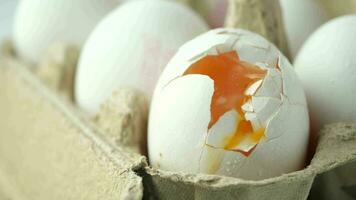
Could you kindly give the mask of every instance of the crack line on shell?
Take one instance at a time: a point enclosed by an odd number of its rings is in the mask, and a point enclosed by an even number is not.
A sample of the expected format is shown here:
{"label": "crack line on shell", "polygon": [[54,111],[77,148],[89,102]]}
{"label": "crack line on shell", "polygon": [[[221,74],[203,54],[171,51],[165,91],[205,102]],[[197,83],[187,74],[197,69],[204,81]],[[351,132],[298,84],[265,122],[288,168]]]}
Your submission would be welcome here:
{"label": "crack line on shell", "polygon": [[308,105],[306,104],[297,102],[295,103],[291,103],[290,101],[290,105],[300,107],[305,107]]}
{"label": "crack line on shell", "polygon": [[[273,69],[275,69],[280,73],[281,77],[281,89],[282,89],[280,94],[280,98],[276,98],[275,99],[277,100],[281,102],[279,108],[274,112],[271,115],[267,120],[265,133],[267,133],[268,127],[271,121],[280,111],[283,105],[283,100],[282,96],[287,97],[284,94],[283,88],[284,78],[283,74],[279,65],[280,65],[280,58],[281,60],[280,54],[277,59],[277,62]],[[276,139],[282,136],[284,134],[279,135],[275,137],[269,138],[267,134],[265,134],[267,142],[270,139]],[[268,97],[273,99],[275,97]],[[288,98],[286,98],[288,102],[289,104]],[[262,82],[261,86],[263,84]],[[268,64],[267,65],[268,67]]]}
{"label": "crack line on shell", "polygon": [[202,158],[205,146],[207,144],[207,140],[209,132],[207,131],[204,138],[204,143],[202,147],[201,146],[201,151],[199,157],[199,165],[198,163],[199,167],[198,165],[199,168],[199,172],[201,170],[201,166]]}
{"label": "crack line on shell", "polygon": [[231,44],[230,49],[231,49],[237,52],[237,50],[235,50],[235,46],[237,45],[238,41],[240,41],[240,39],[241,38],[237,37],[236,38]]}
{"label": "crack line on shell", "polygon": [[221,30],[221,32],[217,32],[216,34],[221,35],[231,35],[236,36],[240,38],[240,37],[244,36],[244,34],[230,31],[231,30]]}
{"label": "crack line on shell", "polygon": [[167,83],[163,85],[161,91],[162,91],[167,87],[175,80],[183,76],[178,76],[176,77],[175,77],[167,82]]}
{"label": "crack line on shell", "polygon": [[[270,115],[270,117],[265,121],[267,121],[266,128],[266,132],[267,133],[268,128],[271,121],[271,120],[277,116],[281,110],[283,105],[282,106],[283,102],[282,101],[278,109]],[[270,139],[276,139],[277,138],[282,136],[284,134],[279,135],[275,137],[271,137],[271,138],[266,134],[266,139],[268,141]]]}
{"label": "crack line on shell", "polygon": [[[262,83],[260,85],[256,90],[253,96],[258,97],[265,97],[263,96],[255,96],[258,91],[262,86],[265,82],[265,79],[268,77],[266,76],[263,80],[262,78]],[[275,76],[269,76],[272,77],[271,79],[274,84],[275,85],[279,85],[277,84],[276,84],[275,80],[272,78]],[[283,80],[281,75],[281,77],[281,88],[282,86]],[[268,73],[269,71],[269,70],[272,68],[267,68]],[[268,63],[267,66],[269,66]],[[279,69],[277,68],[276,68],[277,70]],[[272,69],[274,69],[273,67]]]}
{"label": "crack line on shell", "polygon": [[[219,56],[220,53],[221,55],[222,53],[218,47],[221,45],[217,45],[215,46],[215,50]],[[223,46],[223,45],[222,44],[222,46]]]}
{"label": "crack line on shell", "polygon": [[207,55],[207,52],[208,50],[205,51],[201,53],[197,53],[199,54],[195,55],[188,59],[189,62],[194,62]]}
{"label": "crack line on shell", "polygon": [[[280,72],[281,76],[281,98],[283,94],[284,97],[285,96],[284,79],[285,77],[284,76],[281,68],[280,63],[281,56],[279,55],[277,59],[277,62],[275,68]],[[282,98],[281,99],[282,101]]]}
{"label": "crack line on shell", "polygon": [[[193,62],[193,63],[202,58],[209,55],[216,55],[212,53],[210,53],[214,51],[218,53],[219,54],[221,54],[219,50],[219,46],[223,45],[227,45],[224,43],[221,44],[217,44],[207,49],[203,52],[191,57],[191,58],[188,59],[189,62]],[[228,49],[235,51],[236,51],[232,46],[231,48]],[[239,39],[238,37],[237,40]]]}
{"label": "crack line on shell", "polygon": [[[208,144],[204,144],[207,146],[213,149],[217,150],[224,151],[224,155],[223,155],[224,157],[226,153],[238,153],[242,154],[241,152],[230,150],[225,149],[216,147]],[[239,171],[241,168],[245,167],[244,166],[247,162],[250,157],[247,157],[243,155],[241,155],[241,158],[243,158],[239,161],[242,162],[242,163],[238,169],[235,171]],[[258,144],[257,142],[257,144],[252,148],[257,148]],[[223,161],[223,159],[222,159],[219,164],[219,167]],[[220,167],[219,168],[220,170]]]}
{"label": "crack line on shell", "polygon": [[[283,102],[282,100],[281,105],[278,109],[278,110],[273,113],[268,119],[268,122],[266,126],[267,128],[269,124],[272,119],[279,113],[283,106],[283,104],[282,106]],[[281,93],[281,97],[283,95],[284,98],[282,99],[286,99],[285,100],[289,107],[290,106],[299,106],[297,107],[301,106],[306,109],[306,105],[293,105],[286,96],[282,94]],[[269,138],[269,136],[268,138],[266,134],[266,141],[269,141],[274,140],[282,136],[283,134],[280,135],[275,137]]]}
{"label": "crack line on shell", "polygon": [[[269,99],[281,101],[281,99],[276,97],[264,96],[254,96],[252,97],[259,98],[268,98]],[[281,93],[280,92],[280,94],[281,94]]]}
{"label": "crack line on shell", "polygon": [[249,42],[246,41],[244,44],[254,48],[262,50],[266,52],[270,52],[271,50],[271,45],[269,44],[267,44],[267,47],[257,46],[259,45]]}
{"label": "crack line on shell", "polygon": [[284,98],[288,101],[289,105],[300,107],[307,107],[307,105],[306,103],[304,104],[305,103],[295,102],[290,101],[289,97],[285,96],[287,95],[282,94]]}
{"label": "crack line on shell", "polygon": [[[273,100],[278,101],[280,106],[279,107],[276,111],[271,114],[271,117],[277,110],[278,112],[278,110],[281,106],[283,102],[282,101],[282,100],[277,98],[271,97],[265,97],[259,96],[255,98],[260,98]],[[250,112],[247,113],[253,113],[257,115],[258,114],[254,111]]]}
{"label": "crack line on shell", "polygon": [[[246,156],[241,152],[245,152],[245,151],[237,149],[238,150],[233,150],[227,149],[220,147],[216,147],[207,143],[204,144],[209,147],[217,150],[221,150],[235,153],[239,153],[240,154],[244,157],[248,157],[250,156]],[[259,143],[258,143],[253,146],[254,147],[250,149],[252,149],[256,148]],[[251,156],[252,154],[252,153],[254,150],[251,152]]]}

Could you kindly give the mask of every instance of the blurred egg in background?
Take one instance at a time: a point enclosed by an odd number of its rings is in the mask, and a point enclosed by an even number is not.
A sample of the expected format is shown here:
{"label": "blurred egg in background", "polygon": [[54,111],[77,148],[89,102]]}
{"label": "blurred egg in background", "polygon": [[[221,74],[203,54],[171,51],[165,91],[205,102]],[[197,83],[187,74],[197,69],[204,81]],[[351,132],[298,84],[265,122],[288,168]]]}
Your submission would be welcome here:
{"label": "blurred egg in background", "polygon": [[122,87],[133,87],[144,92],[147,98],[150,99],[156,82],[161,72],[169,60],[183,43],[208,30],[206,23],[194,12],[189,8],[174,1],[158,0],[136,0],[124,4],[114,11],[101,21],[92,33],[84,47],[79,62],[76,78],[76,100],[80,107],[93,115],[97,112],[101,103],[110,96],[115,89]]}
{"label": "blurred egg in background", "polygon": [[356,121],[356,108],[355,104],[356,96],[356,40],[356,15],[350,15],[337,18],[332,20],[321,27],[315,32],[311,36],[304,44],[298,54],[294,63],[295,68],[303,85],[307,98],[310,112],[312,129],[316,132],[320,130],[325,124],[336,122],[349,122]]}
{"label": "blurred egg in background", "polygon": [[356,13],[356,0],[345,0],[341,1],[337,0],[280,0],[281,8],[282,6],[283,17],[290,49],[292,55],[292,59],[296,59],[295,58],[303,44],[309,37],[312,33],[322,25],[332,19],[336,17],[349,14]]}
{"label": "blurred egg in background", "polygon": [[13,16],[15,11],[16,6],[18,2],[17,0],[0,0],[0,43],[6,38],[10,38],[12,33]]}
{"label": "blurred egg in background", "polygon": [[279,0],[282,8],[283,18],[290,50],[292,57],[296,55],[301,46],[311,33],[321,25],[328,20],[326,11],[317,0]]}
{"label": "blurred egg in background", "polygon": [[48,47],[55,43],[68,43],[82,46],[89,34],[101,18],[102,18],[110,11],[115,8],[118,3],[116,0],[39,0],[24,0],[19,2],[16,12],[14,28],[14,42],[18,55],[23,59],[27,61],[37,63]]}

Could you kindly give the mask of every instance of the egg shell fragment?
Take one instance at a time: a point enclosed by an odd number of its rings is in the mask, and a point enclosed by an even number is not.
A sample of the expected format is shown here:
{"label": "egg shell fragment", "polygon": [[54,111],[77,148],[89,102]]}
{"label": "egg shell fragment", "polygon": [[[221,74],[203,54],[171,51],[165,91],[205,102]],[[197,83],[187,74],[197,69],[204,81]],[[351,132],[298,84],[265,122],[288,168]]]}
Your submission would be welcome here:
{"label": "egg shell fragment", "polygon": [[132,87],[141,91],[146,95],[147,99],[151,99],[155,84],[162,70],[181,45],[199,34],[207,30],[207,25],[191,10],[184,6],[172,1],[157,0],[153,1],[138,0],[125,3],[102,20],[98,25],[90,36],[84,47],[79,63],[76,80],[76,98],[80,107],[91,114],[95,114],[98,110],[101,103],[110,96],[113,91],[121,87]]}
{"label": "egg shell fragment", "polygon": [[232,110],[228,112],[227,112],[222,116],[221,116],[216,124],[208,131],[205,143],[206,144],[212,147],[224,149],[225,144],[224,146],[225,140],[229,137],[231,137],[231,135],[234,131],[236,128],[236,121],[238,117],[239,119],[239,115],[236,110]]}
{"label": "egg shell fragment", "polygon": [[280,97],[280,94],[282,90],[282,85],[281,72],[277,69],[268,69],[266,78],[265,78],[260,86],[259,90],[256,92],[255,96],[263,96],[261,97],[268,96],[278,98]]}
{"label": "egg shell fragment", "polygon": [[[282,103],[282,100],[277,98],[263,97],[252,97],[252,100],[251,105],[254,109],[254,114],[255,112],[257,116],[255,116],[259,119],[260,127],[266,127],[270,117],[274,115],[273,114],[277,112],[280,107]],[[249,114],[249,112],[247,112],[246,115]],[[246,116],[245,117],[248,119],[248,117]]]}
{"label": "egg shell fragment", "polygon": [[[309,135],[309,118],[304,93],[290,63],[272,44],[256,34],[244,30],[223,28],[210,31],[190,41],[182,46],[166,67],[157,84],[153,98],[150,111],[148,140],[149,158],[152,166],[166,170],[199,173],[217,174],[254,180],[262,179],[280,175],[300,169],[304,164]],[[212,127],[208,129],[211,113],[211,102],[214,91],[214,80],[205,75],[182,75],[192,64],[208,55],[218,55],[235,50],[240,59],[255,65],[267,71],[265,78],[252,84],[244,93],[252,94],[251,99],[243,104],[242,108],[245,112],[245,118],[250,121],[254,129],[265,128],[264,136],[257,142],[246,137],[232,149],[227,149],[226,140],[232,137],[237,126],[237,122],[242,116],[234,109],[224,113]],[[242,151],[251,152],[247,157]]]}

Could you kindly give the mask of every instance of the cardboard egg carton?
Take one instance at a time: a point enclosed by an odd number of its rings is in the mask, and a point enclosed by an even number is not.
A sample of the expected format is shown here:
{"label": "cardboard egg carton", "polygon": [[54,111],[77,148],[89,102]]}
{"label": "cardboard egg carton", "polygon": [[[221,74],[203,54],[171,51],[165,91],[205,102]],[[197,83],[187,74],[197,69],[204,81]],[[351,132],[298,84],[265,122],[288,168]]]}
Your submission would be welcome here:
{"label": "cardboard egg carton", "polygon": [[171,199],[307,199],[313,182],[317,180],[310,196],[316,199],[323,197],[347,196],[351,198],[355,193],[356,178],[355,167],[352,163],[356,163],[356,124],[339,123],[327,126],[319,133],[318,146],[310,165],[302,170],[276,177],[259,181],[250,181],[227,177],[211,175],[181,173],[164,171],[150,167],[145,156],[135,153],[125,146],[118,143],[110,142],[111,136],[103,132],[75,107],[67,98],[63,98],[42,82],[32,71],[30,67],[11,55],[10,51],[0,57],[0,189],[0,195],[12,199]]}
{"label": "cardboard egg carton", "polygon": [[[90,119],[73,104],[72,80],[58,79],[58,74],[74,77],[75,59],[78,53],[73,47],[54,48],[48,60],[44,59],[43,65],[48,67],[34,72],[31,66],[18,59],[15,55],[10,43],[5,43],[0,54],[0,199],[133,199],[242,199],[247,200],[280,199],[321,199],[351,199],[356,197],[356,124],[342,123],[328,125],[319,134],[317,149],[310,164],[302,170],[259,181],[251,181],[222,176],[163,171],[150,167],[145,156],[137,153],[141,147],[130,140],[120,139],[124,135],[116,135],[110,130],[121,131],[121,126],[115,127],[115,121],[110,122],[105,119]],[[280,34],[280,23],[274,23],[277,27],[265,27],[263,22],[260,26],[250,27],[246,21],[235,17],[226,22],[232,26],[236,23],[248,29],[254,29],[258,32],[265,31],[265,36],[283,49],[287,49],[285,39],[281,37],[273,38],[272,36]],[[235,15],[236,8],[230,7],[230,15]],[[135,107],[127,106],[132,110],[127,115],[135,113]],[[126,114],[120,113],[124,119]],[[271,34],[270,31],[279,31]]]}

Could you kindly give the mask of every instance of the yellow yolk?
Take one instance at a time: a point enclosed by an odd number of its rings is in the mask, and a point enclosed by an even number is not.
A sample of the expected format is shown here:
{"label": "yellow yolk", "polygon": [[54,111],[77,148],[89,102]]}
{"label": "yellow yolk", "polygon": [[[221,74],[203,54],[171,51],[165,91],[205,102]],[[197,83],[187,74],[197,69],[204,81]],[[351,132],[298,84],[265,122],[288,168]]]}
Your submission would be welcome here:
{"label": "yellow yolk", "polygon": [[214,93],[212,99],[210,108],[211,112],[211,119],[208,126],[208,130],[215,124],[224,113],[234,109],[240,114],[241,118],[237,123],[237,127],[232,137],[228,139],[225,145],[225,149],[242,153],[243,155],[247,156],[252,152],[254,148],[247,152],[240,150],[236,150],[236,146],[240,144],[242,140],[247,137],[257,144],[264,135],[264,128],[253,130],[251,122],[245,119],[244,114],[245,114],[241,107],[245,103],[251,99],[251,96],[245,95],[245,91],[254,83],[262,79],[266,76],[266,71],[256,66],[246,62],[241,61],[239,57],[235,51],[228,52],[218,55],[209,55],[204,57],[193,64],[185,71],[184,75],[195,74],[208,75],[214,82]]}

